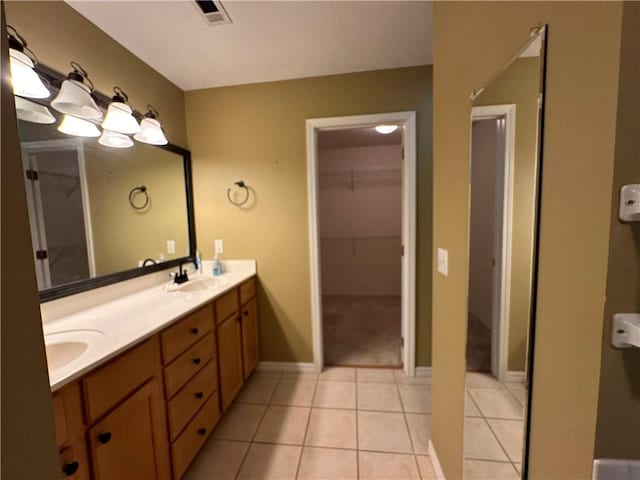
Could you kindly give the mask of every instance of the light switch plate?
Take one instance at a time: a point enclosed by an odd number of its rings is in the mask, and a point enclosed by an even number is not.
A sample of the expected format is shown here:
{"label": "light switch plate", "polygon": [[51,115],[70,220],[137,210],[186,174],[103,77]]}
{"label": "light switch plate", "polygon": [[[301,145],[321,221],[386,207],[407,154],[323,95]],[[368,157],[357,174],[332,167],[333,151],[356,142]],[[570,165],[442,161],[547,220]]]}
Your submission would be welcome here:
{"label": "light switch plate", "polygon": [[222,254],[223,252],[223,240],[221,239],[216,239],[214,243],[215,243],[215,253],[218,254]]}
{"label": "light switch plate", "polygon": [[170,254],[174,254],[175,252],[175,241],[173,240],[167,240],[167,253]]}
{"label": "light switch plate", "polygon": [[437,250],[437,268],[438,272],[445,276],[448,276],[448,251],[439,247]]}

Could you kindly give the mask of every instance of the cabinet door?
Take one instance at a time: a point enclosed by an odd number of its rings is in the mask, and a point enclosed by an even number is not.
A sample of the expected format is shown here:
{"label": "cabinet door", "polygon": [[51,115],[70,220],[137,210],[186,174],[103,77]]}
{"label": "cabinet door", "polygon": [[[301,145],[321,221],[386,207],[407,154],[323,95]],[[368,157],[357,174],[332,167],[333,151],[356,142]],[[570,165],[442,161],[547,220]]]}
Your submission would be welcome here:
{"label": "cabinet door", "polygon": [[90,471],[88,461],[87,451],[84,436],[81,436],[70,444],[71,445],[60,453],[60,464],[64,479],[83,480],[90,480]]}
{"label": "cabinet door", "polygon": [[257,365],[259,357],[258,330],[257,313],[257,308],[256,299],[254,298],[241,307],[242,321],[243,364],[244,378],[248,377]]}
{"label": "cabinet door", "polygon": [[157,381],[153,378],[88,431],[94,476],[98,480],[118,480],[161,479],[169,478],[168,448],[162,403],[162,395]]}
{"label": "cabinet door", "polygon": [[229,317],[217,327],[218,357],[221,402],[222,410],[226,410],[231,403],[242,386],[243,382],[241,338],[240,318],[234,314]]}

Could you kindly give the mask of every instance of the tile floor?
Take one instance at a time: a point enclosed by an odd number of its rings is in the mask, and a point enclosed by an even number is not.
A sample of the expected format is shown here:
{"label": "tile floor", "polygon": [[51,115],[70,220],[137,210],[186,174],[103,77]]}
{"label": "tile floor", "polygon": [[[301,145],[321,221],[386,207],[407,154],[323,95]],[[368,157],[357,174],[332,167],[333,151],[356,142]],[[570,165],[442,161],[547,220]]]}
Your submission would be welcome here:
{"label": "tile floor", "polygon": [[476,480],[485,479],[489,480],[520,479],[521,460],[523,441],[524,408],[526,393],[524,385],[520,383],[501,383],[488,374],[468,372],[466,379],[464,453],[464,480]]}
{"label": "tile floor", "polygon": [[383,479],[434,479],[435,475],[428,454],[428,443],[430,436],[430,377],[407,378],[400,370],[379,369],[331,368],[318,375],[275,372],[255,372],[218,425],[184,478],[188,480],[247,479],[343,479]]}

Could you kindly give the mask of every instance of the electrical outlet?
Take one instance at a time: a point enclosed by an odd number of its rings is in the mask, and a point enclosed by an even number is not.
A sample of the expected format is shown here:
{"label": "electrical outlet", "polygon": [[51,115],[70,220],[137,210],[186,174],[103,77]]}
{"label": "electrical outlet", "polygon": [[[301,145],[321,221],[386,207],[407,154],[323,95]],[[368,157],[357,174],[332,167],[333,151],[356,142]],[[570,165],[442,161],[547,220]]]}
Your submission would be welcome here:
{"label": "electrical outlet", "polygon": [[215,253],[218,254],[222,254],[223,252],[223,240],[221,239],[216,239],[214,243],[215,243]]}
{"label": "electrical outlet", "polygon": [[167,253],[170,254],[174,254],[175,252],[175,241],[173,240],[167,240]]}
{"label": "electrical outlet", "polygon": [[437,268],[438,272],[445,276],[448,276],[448,251],[442,248],[438,248],[437,253]]}

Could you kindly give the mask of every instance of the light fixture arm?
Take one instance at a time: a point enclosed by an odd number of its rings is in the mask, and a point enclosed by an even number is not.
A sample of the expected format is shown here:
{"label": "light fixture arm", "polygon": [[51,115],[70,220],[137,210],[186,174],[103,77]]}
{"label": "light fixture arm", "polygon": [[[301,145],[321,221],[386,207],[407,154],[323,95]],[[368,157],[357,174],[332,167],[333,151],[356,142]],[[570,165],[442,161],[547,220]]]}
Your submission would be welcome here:
{"label": "light fixture arm", "polygon": [[73,71],[68,74],[68,79],[75,80],[82,83],[86,82],[89,86],[92,94],[95,90],[95,87],[93,83],[89,78],[87,71],[78,63],[74,61],[71,61],[70,64],[73,69]]}
{"label": "light fixture arm", "polygon": [[26,39],[18,33],[14,26],[8,25],[6,27],[8,35],[8,39],[9,47],[23,53],[28,56],[35,66],[39,63],[37,57],[33,51],[28,48]]}
{"label": "light fixture arm", "polygon": [[116,86],[113,88],[114,96],[112,97],[112,101],[117,102],[124,103],[128,103],[129,97],[120,87]]}
{"label": "light fixture arm", "polygon": [[157,119],[159,117],[159,113],[156,108],[149,104],[147,106],[147,111],[144,116],[147,118]]}

